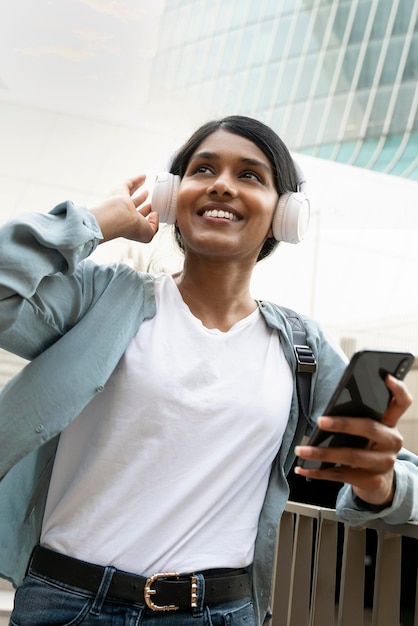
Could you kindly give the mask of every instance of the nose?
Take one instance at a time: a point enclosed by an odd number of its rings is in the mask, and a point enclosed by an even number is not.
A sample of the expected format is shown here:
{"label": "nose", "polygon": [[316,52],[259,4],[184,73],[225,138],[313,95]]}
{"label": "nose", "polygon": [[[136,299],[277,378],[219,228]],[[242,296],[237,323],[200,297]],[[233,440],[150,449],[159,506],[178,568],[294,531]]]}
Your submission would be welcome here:
{"label": "nose", "polygon": [[215,176],[208,188],[208,194],[213,195],[219,195],[221,196],[226,195],[234,197],[237,193],[237,191],[234,179],[232,175],[226,172],[222,172]]}

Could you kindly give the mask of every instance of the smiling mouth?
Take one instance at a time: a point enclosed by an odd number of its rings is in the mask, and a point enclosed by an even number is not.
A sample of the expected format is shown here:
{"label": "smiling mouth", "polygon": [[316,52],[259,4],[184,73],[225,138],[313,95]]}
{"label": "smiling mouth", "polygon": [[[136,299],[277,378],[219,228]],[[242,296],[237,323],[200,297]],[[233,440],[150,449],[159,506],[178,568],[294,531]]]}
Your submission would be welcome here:
{"label": "smiling mouth", "polygon": [[209,210],[205,210],[202,214],[203,217],[220,218],[225,219],[231,221],[239,221],[239,220],[238,216],[237,216],[231,212],[223,210],[213,209]]}

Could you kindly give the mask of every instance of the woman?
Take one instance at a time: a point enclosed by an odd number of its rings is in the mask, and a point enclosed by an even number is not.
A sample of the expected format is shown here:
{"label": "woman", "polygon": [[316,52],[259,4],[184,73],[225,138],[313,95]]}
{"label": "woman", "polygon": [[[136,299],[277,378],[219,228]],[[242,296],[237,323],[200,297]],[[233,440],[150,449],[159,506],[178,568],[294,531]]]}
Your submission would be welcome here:
{"label": "woman", "polygon": [[[144,276],[125,266],[98,266],[85,259],[99,242],[121,237],[148,243],[158,230],[158,216],[146,202],[143,175],[127,181],[115,195],[90,212],[64,202],[47,215],[29,215],[1,229],[0,292],[1,345],[33,361],[0,397],[1,440],[9,443],[1,457],[0,507],[2,540],[1,572],[19,585],[11,623],[17,626],[80,624],[144,625],[259,624],[267,621],[276,528],[289,493],[285,476],[294,461],[294,449],[306,427],[298,418],[291,330],[279,306],[254,300],[249,289],[254,264],[277,245],[271,228],[280,196],[298,189],[295,168],[286,147],[272,130],[256,120],[234,116],[202,126],[178,152],[170,170],[181,177],[177,198],[176,233],[184,251],[184,267],[177,276]],[[404,384],[389,377],[393,400],[380,425],[367,419],[320,418],[321,428],[366,436],[373,442],[368,451],[322,450],[299,445],[299,457],[337,462],[342,467],[324,470],[299,470],[303,476],[347,482],[340,494],[337,511],[352,524],[380,516],[396,524],[416,516],[414,493],[417,471],[412,454],[396,460],[402,441],[395,424],[411,401]],[[307,337],[318,361],[311,412],[317,420],[345,366],[345,361],[312,320],[306,320]],[[31,550],[35,547],[27,575],[21,583]]]}

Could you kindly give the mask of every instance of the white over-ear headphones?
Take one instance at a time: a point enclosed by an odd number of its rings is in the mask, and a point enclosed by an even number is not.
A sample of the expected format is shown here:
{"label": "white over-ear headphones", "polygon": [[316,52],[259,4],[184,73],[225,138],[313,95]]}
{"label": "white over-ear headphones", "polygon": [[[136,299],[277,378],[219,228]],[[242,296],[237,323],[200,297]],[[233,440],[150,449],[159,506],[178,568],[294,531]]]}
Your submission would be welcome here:
{"label": "white over-ear headphones", "polygon": [[[309,200],[305,192],[306,184],[302,169],[294,162],[298,180],[298,192],[285,193],[280,196],[273,218],[272,225],[273,236],[277,240],[292,243],[298,243],[303,240],[309,226],[310,206]],[[159,213],[160,223],[174,224],[176,219],[177,194],[181,178],[166,171],[158,175],[153,189],[151,202],[152,210]]]}

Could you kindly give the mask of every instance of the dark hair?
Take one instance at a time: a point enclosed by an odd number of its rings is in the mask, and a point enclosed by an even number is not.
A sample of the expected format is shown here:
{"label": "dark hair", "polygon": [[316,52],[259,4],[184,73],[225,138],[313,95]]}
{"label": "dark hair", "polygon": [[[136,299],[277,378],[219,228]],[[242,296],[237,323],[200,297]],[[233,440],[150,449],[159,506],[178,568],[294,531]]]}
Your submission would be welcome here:
{"label": "dark hair", "polygon": [[[170,172],[183,177],[192,156],[203,140],[216,131],[220,129],[239,135],[251,141],[265,154],[271,165],[276,189],[279,195],[290,192],[297,191],[297,177],[293,160],[285,144],[280,138],[270,127],[255,119],[245,116],[235,115],[216,120],[209,121],[196,130],[188,140],[176,153],[170,167]],[[266,240],[259,254],[257,262],[271,254],[277,246],[279,242],[272,236]],[[175,230],[175,237],[180,248],[184,251],[184,246],[180,231],[176,225]]]}

